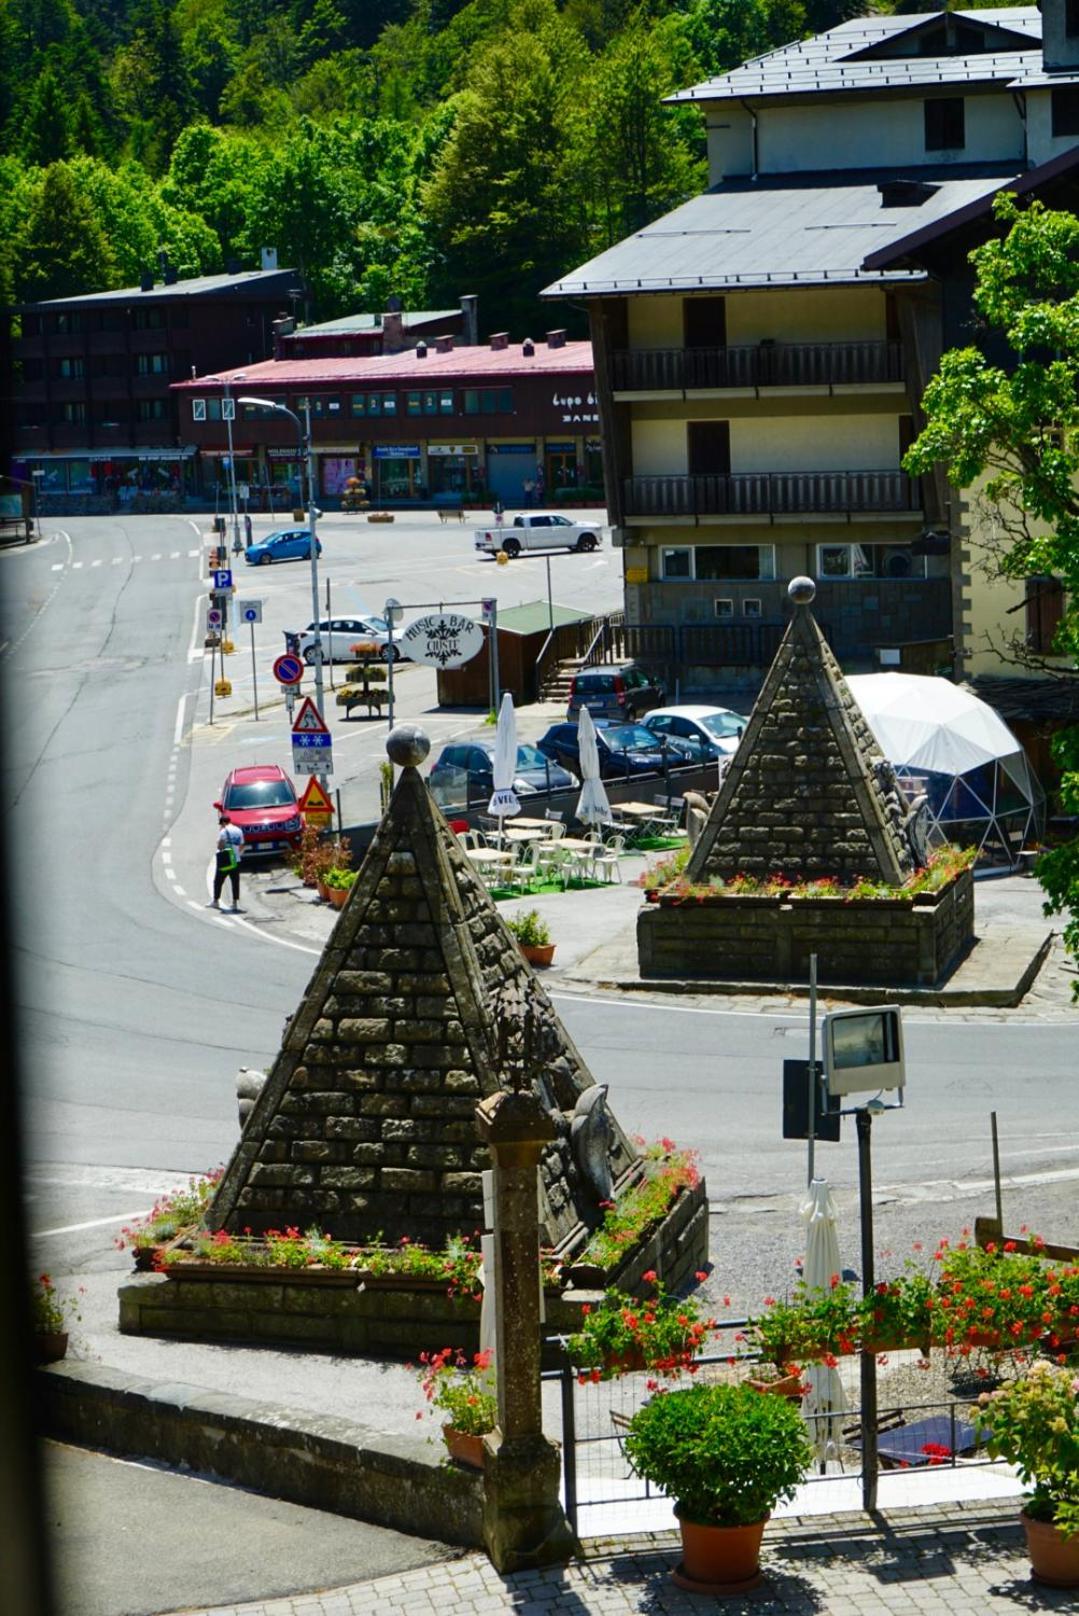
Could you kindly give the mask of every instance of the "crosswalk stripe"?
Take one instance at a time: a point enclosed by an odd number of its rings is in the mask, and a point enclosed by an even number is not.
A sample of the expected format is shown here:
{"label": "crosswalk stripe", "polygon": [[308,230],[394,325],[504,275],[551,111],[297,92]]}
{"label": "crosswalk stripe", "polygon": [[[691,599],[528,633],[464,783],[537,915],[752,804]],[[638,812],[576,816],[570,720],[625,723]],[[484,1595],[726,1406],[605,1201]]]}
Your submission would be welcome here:
{"label": "crosswalk stripe", "polygon": [[64,563],[56,563],[51,565],[51,570],[55,571],[64,570]]}
{"label": "crosswalk stripe", "polygon": [[92,567],[98,567],[102,565],[102,558],[96,558],[91,564]]}
{"label": "crosswalk stripe", "polygon": [[73,570],[78,570],[83,567],[83,563],[80,561],[76,561],[72,563]]}

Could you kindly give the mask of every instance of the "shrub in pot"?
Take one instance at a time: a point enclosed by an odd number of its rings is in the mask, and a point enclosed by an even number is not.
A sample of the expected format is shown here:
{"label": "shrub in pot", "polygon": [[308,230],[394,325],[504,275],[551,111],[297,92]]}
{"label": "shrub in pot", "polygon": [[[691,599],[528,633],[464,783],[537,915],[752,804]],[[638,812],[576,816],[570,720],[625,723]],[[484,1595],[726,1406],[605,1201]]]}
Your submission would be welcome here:
{"label": "shrub in pot", "polygon": [[991,1456],[1014,1463],[1025,1486],[1033,1489],[1023,1502],[1022,1518],[1034,1577],[1053,1586],[1079,1587],[1079,1377],[1074,1368],[1039,1360],[1025,1374],[996,1391],[981,1395],[975,1421]]}
{"label": "shrub in pot", "polygon": [[506,923],[525,958],[535,965],[549,965],[553,959],[556,945],[552,943],[549,928],[536,909],[532,909],[507,919]]}
{"label": "shrub in pot", "polygon": [[474,1354],[470,1364],[463,1352],[447,1347],[435,1352],[420,1354],[420,1380],[424,1395],[433,1412],[437,1409],[447,1416],[442,1428],[444,1440],[451,1458],[471,1468],[483,1469],[484,1435],[494,1430],[497,1418],[497,1401],[492,1389],[491,1354],[488,1350]]}
{"label": "shrub in pot", "polygon": [[683,1558],[674,1580],[697,1591],[728,1590],[754,1585],[759,1575],[759,1551],[765,1523],[777,1502],[790,1499],[810,1469],[813,1449],[798,1408],[785,1398],[761,1396],[747,1386],[698,1384],[657,1395],[639,1409],[631,1421],[624,1446],[635,1471],[674,1500],[682,1534]]}

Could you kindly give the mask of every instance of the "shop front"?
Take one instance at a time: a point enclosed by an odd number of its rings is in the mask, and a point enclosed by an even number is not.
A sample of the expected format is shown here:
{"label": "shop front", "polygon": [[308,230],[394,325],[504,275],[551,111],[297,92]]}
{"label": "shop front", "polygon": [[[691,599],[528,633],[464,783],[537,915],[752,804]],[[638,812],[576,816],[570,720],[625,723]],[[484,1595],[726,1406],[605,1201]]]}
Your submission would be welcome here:
{"label": "shop front", "polygon": [[427,447],[429,488],[432,496],[445,495],[457,496],[466,501],[475,498],[484,487],[482,467],[478,443],[444,444],[429,443]]}
{"label": "shop front", "polygon": [[77,514],[81,511],[180,509],[186,499],[196,494],[194,450],[108,449],[69,455],[43,455],[13,462],[13,475],[34,486],[40,509],[57,514]]}
{"label": "shop front", "polygon": [[336,448],[328,452],[321,449],[318,454],[318,482],[320,494],[330,500],[339,500],[345,491],[347,481],[351,478],[362,477],[362,461],[355,451]]}
{"label": "shop front", "polygon": [[427,487],[423,476],[421,450],[418,444],[376,444],[372,450],[375,479],[375,499],[378,504],[386,504],[427,498]]}
{"label": "shop front", "polygon": [[487,484],[492,494],[507,508],[535,503],[538,459],[535,440],[528,442],[487,442],[488,466]]}

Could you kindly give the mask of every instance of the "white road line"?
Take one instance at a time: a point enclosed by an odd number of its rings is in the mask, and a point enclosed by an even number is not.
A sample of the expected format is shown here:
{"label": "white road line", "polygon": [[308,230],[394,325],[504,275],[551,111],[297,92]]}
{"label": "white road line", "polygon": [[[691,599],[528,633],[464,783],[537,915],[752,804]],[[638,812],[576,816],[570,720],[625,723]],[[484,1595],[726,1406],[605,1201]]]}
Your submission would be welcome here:
{"label": "white road line", "polygon": [[98,558],[91,562],[91,567],[95,568],[101,566],[103,563],[103,558]]}
{"label": "white road line", "polygon": [[114,1224],[123,1224],[130,1220],[145,1218],[150,1208],[141,1208],[137,1211],[126,1212],[73,1225],[30,1232],[30,1236],[32,1240],[71,1234]]}
{"label": "white road line", "polygon": [[186,553],[189,558],[195,558],[201,556],[201,550],[197,549],[192,549]]}
{"label": "white road line", "polygon": [[192,632],[188,650],[188,662],[201,660],[203,656],[203,648],[198,642],[205,637],[200,632],[200,625],[207,595],[203,594],[196,599],[194,609]]}
{"label": "white road line", "polygon": [[78,570],[82,569],[83,565],[83,561],[75,561],[71,564],[74,570]]}
{"label": "white road line", "polygon": [[62,571],[64,567],[64,563],[56,563],[52,565],[50,570],[55,572],[58,571]]}
{"label": "white road line", "polygon": [[137,555],[132,557],[133,563],[140,563],[143,559],[142,555]]}
{"label": "white road line", "polygon": [[[549,993],[550,998],[609,1007],[616,1003],[620,1008],[653,1011],[661,1007],[672,1013],[800,1024],[808,1032],[808,1012],[772,1011],[766,1007],[758,1010],[733,1009],[719,1005],[715,1007],[683,1005],[676,1002],[676,996],[666,993],[650,1002],[636,997],[621,996],[614,999],[552,988]],[[981,1024],[1001,1030],[1058,1030],[1068,1023],[1055,1021],[1023,1021],[1004,1020]],[[939,1029],[944,1023],[944,1019],[922,1018],[903,1014],[903,1027],[921,1026]],[[959,1022],[958,1026],[967,1026],[973,1023]],[[643,983],[640,992],[648,992]]]}
{"label": "white road line", "polygon": [[178,746],[182,742],[184,719],[184,711],[187,699],[187,694],[179,697],[174,728],[173,746]]}
{"label": "white road line", "polygon": [[170,865],[172,861],[172,857],[171,853],[165,846],[165,842],[167,842],[169,838],[165,838],[162,844],[162,860],[166,865]]}
{"label": "white road line", "polygon": [[158,552],[151,555],[151,560],[154,561],[160,560],[162,557],[162,553]]}
{"label": "white road line", "polygon": [[118,556],[114,556],[112,559],[112,565],[122,565],[124,557]]}
{"label": "white road line", "polygon": [[170,559],[176,559],[180,558],[181,554],[180,550],[177,550],[170,553]]}

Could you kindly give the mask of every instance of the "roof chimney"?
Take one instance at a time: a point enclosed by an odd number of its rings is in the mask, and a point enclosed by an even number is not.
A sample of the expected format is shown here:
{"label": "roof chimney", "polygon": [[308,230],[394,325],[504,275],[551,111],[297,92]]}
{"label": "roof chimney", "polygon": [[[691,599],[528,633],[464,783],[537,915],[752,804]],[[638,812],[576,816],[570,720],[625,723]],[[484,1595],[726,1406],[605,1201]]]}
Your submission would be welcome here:
{"label": "roof chimney", "polygon": [[404,323],[401,311],[391,309],[384,313],[381,318],[382,330],[382,353],[389,354],[401,352],[405,346],[404,337]]}
{"label": "roof chimney", "polygon": [[178,280],[178,270],[176,266],[169,264],[164,269],[163,281],[165,285],[175,285]]}
{"label": "roof chimney", "polygon": [[418,360],[427,358],[427,343],[422,339],[417,342],[415,350],[415,355]]}
{"label": "roof chimney", "polygon": [[522,344],[522,356],[527,357],[533,357],[535,351],[534,344],[531,338],[525,338]]}
{"label": "roof chimney", "polygon": [[546,332],[546,338],[547,344],[549,349],[555,349],[564,347],[566,340],[566,329],[560,329]]}
{"label": "roof chimney", "polygon": [[474,294],[461,295],[460,304],[464,318],[463,344],[469,346],[478,346],[478,296]]}
{"label": "roof chimney", "polygon": [[140,278],[140,290],[144,292],[152,290],[154,286],[154,277],[152,271],[144,269],[141,273]]}
{"label": "roof chimney", "polygon": [[261,267],[264,272],[276,271],[278,267],[278,255],[276,246],[262,246],[261,251]]}
{"label": "roof chimney", "polygon": [[241,266],[239,260],[231,258],[227,261],[226,268],[226,273],[231,276],[238,275],[241,271]]}
{"label": "roof chimney", "polygon": [[489,339],[490,348],[493,350],[504,350],[508,348],[509,340],[509,332],[492,333]]}
{"label": "roof chimney", "polygon": [[453,335],[448,334],[436,336],[435,341],[436,352],[441,353],[447,353],[453,351],[454,347],[454,339]]}

